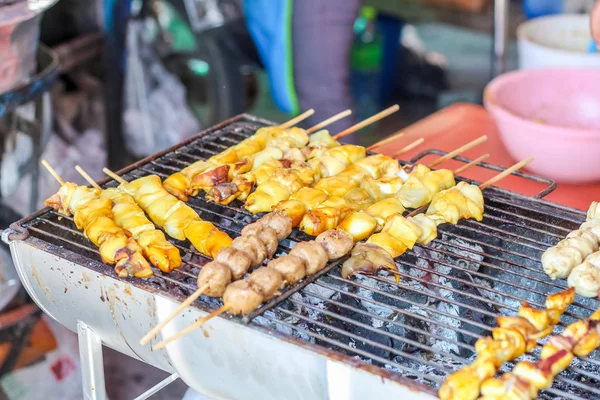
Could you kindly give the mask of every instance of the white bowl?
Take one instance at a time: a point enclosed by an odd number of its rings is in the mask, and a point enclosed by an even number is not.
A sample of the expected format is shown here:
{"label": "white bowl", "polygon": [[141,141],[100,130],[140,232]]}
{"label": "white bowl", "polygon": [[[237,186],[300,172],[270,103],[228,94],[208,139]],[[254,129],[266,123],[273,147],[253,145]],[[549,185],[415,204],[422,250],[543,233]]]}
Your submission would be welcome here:
{"label": "white bowl", "polygon": [[528,21],[520,25],[517,30],[519,58],[519,69],[546,68],[562,68],[577,67],[600,68],[600,53],[586,53],[591,40],[590,19],[589,15],[573,15],[566,14],[536,18]]}

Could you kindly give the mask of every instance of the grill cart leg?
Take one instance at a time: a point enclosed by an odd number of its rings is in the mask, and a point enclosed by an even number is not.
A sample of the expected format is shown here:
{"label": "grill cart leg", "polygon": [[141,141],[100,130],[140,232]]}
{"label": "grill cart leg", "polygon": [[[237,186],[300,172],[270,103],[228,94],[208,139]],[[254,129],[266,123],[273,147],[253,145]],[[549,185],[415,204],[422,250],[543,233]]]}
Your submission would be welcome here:
{"label": "grill cart leg", "polygon": [[83,389],[84,399],[89,400],[107,400],[106,394],[103,364],[102,343],[100,338],[84,323],[80,321],[78,324],[78,331],[79,351],[81,367]]}
{"label": "grill cart leg", "polygon": [[173,382],[179,378],[179,376],[176,372],[160,382],[156,385],[140,395],[133,400],[145,400]]}

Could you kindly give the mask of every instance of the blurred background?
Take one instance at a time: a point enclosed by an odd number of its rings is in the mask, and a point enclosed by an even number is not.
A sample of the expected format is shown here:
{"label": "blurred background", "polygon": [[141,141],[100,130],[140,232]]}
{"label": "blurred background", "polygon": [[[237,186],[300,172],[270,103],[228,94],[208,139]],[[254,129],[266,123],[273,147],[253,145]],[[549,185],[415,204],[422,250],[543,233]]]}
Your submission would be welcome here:
{"label": "blurred background", "polygon": [[[399,130],[421,127],[461,131],[468,126],[479,135],[498,127],[502,140],[492,141],[499,154],[515,157],[523,142],[512,144],[491,106],[484,110],[484,88],[495,78],[509,71],[559,67],[599,67],[600,57],[590,45],[589,13],[595,0],[296,0],[4,0],[0,2],[0,220],[1,228],[41,207],[43,200],[57,189],[52,177],[39,173],[39,159],[45,158],[66,180],[81,181],[73,167],[78,163],[95,179],[101,179],[104,165],[114,170],[176,144],[217,123],[244,112],[280,123],[311,107],[317,111],[306,127],[350,107],[354,115],[330,128],[334,134],[394,103],[400,104],[400,112],[347,138],[351,142],[367,146]],[[4,243],[0,248],[0,399],[81,398],[76,337],[42,316],[20,287]],[[163,373],[107,349],[106,364],[107,389],[111,399],[132,399],[164,377]],[[587,105],[582,120],[572,121],[576,129],[600,132],[600,99]],[[566,183],[580,185],[581,193],[597,193],[599,175],[565,178]],[[181,399],[188,388],[178,381],[154,396],[158,399]],[[532,76],[527,81],[547,86],[564,78]],[[534,109],[525,119],[555,125],[550,116],[541,118]],[[554,178],[553,172],[540,166],[535,172]],[[597,151],[600,137],[584,143]],[[448,110],[456,110],[452,121],[431,116],[450,115]],[[523,134],[518,125],[509,131]]]}

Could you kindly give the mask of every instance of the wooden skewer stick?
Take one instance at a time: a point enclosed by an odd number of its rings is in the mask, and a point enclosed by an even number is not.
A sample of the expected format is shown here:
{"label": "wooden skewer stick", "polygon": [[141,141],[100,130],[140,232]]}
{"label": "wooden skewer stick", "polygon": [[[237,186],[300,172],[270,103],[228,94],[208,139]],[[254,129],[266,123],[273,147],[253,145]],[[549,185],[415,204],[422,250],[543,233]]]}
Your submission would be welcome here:
{"label": "wooden skewer stick", "polygon": [[424,142],[424,138],[420,138],[406,146],[402,148],[392,156],[392,158],[396,158],[402,154],[409,151],[418,146]]}
{"label": "wooden skewer stick", "polygon": [[164,320],[150,331],[138,342],[142,345],[144,345],[149,342],[152,338],[158,334],[162,328],[163,328],[170,322],[180,313],[187,307],[191,305],[208,287],[210,285],[206,284],[199,288],[183,302],[179,305],[177,309]]}
{"label": "wooden skewer stick", "polygon": [[128,182],[118,175],[113,172],[107,168],[103,168],[103,171],[106,175],[115,180],[119,183],[122,184],[128,183]]}
{"label": "wooden skewer stick", "polygon": [[507,176],[520,169],[534,160],[533,156],[527,159],[522,161],[515,164],[511,167],[502,172],[483,183],[478,187],[482,190],[494,184]]}
{"label": "wooden skewer stick", "polygon": [[75,168],[78,173],[93,187],[98,190],[103,190],[79,165],[76,165]]}
{"label": "wooden skewer stick", "polygon": [[167,338],[153,346],[152,350],[154,351],[159,350],[163,348],[168,344],[186,335],[194,330],[199,328],[203,326],[207,322],[211,319],[229,310],[230,306],[228,305],[224,305],[219,308],[203,318],[198,319],[197,321],[192,324],[171,337]]}
{"label": "wooden skewer stick", "polygon": [[337,140],[349,135],[365,127],[386,117],[399,110],[399,105],[394,105],[372,116],[333,136],[333,140]]}
{"label": "wooden skewer stick", "polygon": [[295,125],[314,114],[314,109],[310,109],[305,112],[290,120],[280,125],[279,127],[286,129],[291,127]]}
{"label": "wooden skewer stick", "polygon": [[380,147],[393,141],[401,137],[405,134],[403,131],[398,131],[390,136],[366,148],[367,151],[370,151],[378,147]]}
{"label": "wooden skewer stick", "polygon": [[476,139],[441,157],[431,163],[428,167],[432,168],[448,160],[453,158],[461,153],[470,149],[488,140],[487,134]]}
{"label": "wooden skewer stick", "polygon": [[50,165],[44,158],[42,161],[41,159],[41,163],[50,173],[61,185],[65,185],[65,182],[60,176]]}
{"label": "wooden skewer stick", "polygon": [[305,131],[309,134],[315,132],[331,124],[352,114],[352,110],[348,109],[335,115],[310,128]]}
{"label": "wooden skewer stick", "polygon": [[475,159],[469,163],[459,168],[454,171],[454,175],[457,175],[463,172],[469,168],[481,162],[490,157],[489,153],[481,156]]}

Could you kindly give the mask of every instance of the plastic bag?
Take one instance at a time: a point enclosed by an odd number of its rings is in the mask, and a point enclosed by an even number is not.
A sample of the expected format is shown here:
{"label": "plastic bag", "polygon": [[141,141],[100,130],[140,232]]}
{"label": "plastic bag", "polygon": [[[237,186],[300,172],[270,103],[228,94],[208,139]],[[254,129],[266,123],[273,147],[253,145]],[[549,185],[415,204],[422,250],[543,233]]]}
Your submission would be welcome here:
{"label": "plastic bag", "polygon": [[125,95],[124,131],[127,150],[132,154],[139,157],[150,155],[184,140],[197,133],[200,129],[199,124],[189,109],[186,102],[186,90],[176,77],[169,73],[163,66],[150,45],[150,41],[145,34],[145,22],[135,20],[128,23],[127,42],[127,59]]}

